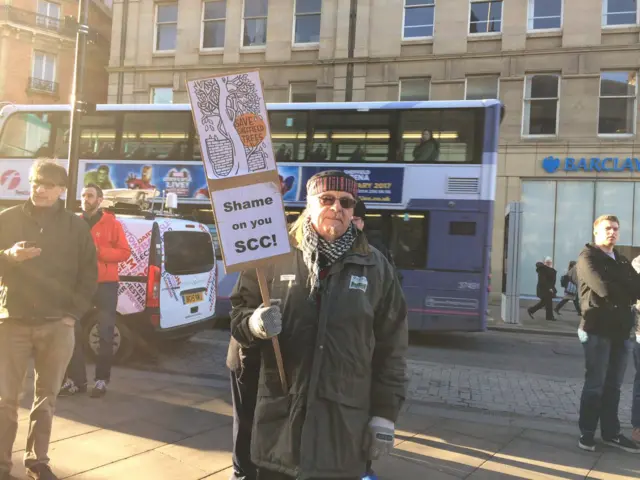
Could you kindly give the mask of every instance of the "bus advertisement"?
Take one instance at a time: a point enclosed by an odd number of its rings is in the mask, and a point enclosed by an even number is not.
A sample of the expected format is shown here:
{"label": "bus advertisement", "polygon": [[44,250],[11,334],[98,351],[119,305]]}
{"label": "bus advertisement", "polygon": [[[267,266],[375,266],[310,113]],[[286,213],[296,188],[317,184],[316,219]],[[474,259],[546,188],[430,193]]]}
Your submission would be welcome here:
{"label": "bus advertisement", "polygon": [[[491,236],[497,169],[497,152],[501,105],[497,100],[464,101],[267,104],[273,143],[288,218],[293,221],[306,205],[306,181],[320,170],[341,169],[358,180],[360,197],[367,205],[365,233],[381,237],[392,253],[408,304],[411,331],[482,331],[486,329],[490,271]],[[82,117],[78,191],[89,182],[107,189],[157,189],[161,198],[172,192],[179,197],[179,212],[215,229],[200,154],[200,148],[189,105],[108,105],[98,105],[95,112]],[[69,130],[69,106],[8,105],[0,113],[0,205],[7,206],[29,198],[28,172],[34,158],[51,157],[67,165]],[[224,316],[230,309],[229,297],[238,274],[224,275],[220,269],[217,313]]]}

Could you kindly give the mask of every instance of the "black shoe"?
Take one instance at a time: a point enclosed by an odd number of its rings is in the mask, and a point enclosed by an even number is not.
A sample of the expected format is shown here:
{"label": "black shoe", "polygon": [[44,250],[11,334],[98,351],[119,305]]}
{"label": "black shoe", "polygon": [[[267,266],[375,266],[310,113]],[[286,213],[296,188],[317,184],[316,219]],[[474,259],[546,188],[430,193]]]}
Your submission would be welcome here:
{"label": "black shoe", "polygon": [[593,435],[582,435],[580,438],[578,446],[582,449],[586,451],[593,452],[595,452],[596,448],[596,443]]}
{"label": "black shoe", "polygon": [[87,385],[76,385],[71,379],[67,379],[61,388],[58,396],[63,397],[68,397],[73,395],[86,393],[87,389]]}
{"label": "black shoe", "polygon": [[531,319],[534,319],[533,313],[528,309],[527,308],[527,312]]}
{"label": "black shoe", "polygon": [[90,394],[91,398],[100,398],[107,394],[107,389],[106,382],[103,380],[97,380]]}
{"label": "black shoe", "polygon": [[561,312],[558,310],[554,310],[555,314],[557,315],[561,315]]}
{"label": "black shoe", "polygon": [[548,318],[545,320],[550,321],[557,321],[557,319],[555,318]]}
{"label": "black shoe", "polygon": [[627,452],[636,454],[640,453],[640,447],[634,442],[623,435],[620,434],[615,437],[611,439],[607,440],[603,439],[604,443],[611,446],[616,447]]}
{"label": "black shoe", "polygon": [[26,472],[28,477],[35,480],[59,480],[57,476],[51,471],[50,467],[46,464],[37,464],[33,466],[28,468],[27,468]]}

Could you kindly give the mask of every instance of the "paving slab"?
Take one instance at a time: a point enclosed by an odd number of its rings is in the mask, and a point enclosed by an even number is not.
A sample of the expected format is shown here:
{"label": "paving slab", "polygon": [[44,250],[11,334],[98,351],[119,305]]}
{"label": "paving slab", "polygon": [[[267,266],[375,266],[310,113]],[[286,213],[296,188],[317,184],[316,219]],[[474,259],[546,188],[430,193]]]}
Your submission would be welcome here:
{"label": "paving slab", "polygon": [[640,476],[640,455],[636,455],[618,451],[606,446],[599,447],[599,450],[603,451],[603,455],[600,456],[588,476],[587,479],[612,480],[637,480]]}

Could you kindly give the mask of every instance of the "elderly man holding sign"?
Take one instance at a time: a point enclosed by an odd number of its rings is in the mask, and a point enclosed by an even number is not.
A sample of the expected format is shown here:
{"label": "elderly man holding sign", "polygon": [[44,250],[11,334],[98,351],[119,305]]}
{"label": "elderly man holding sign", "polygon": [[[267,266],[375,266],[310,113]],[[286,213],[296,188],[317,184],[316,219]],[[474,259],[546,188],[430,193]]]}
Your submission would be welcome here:
{"label": "elderly man holding sign", "polygon": [[[406,359],[408,335],[406,302],[393,268],[380,252],[368,244],[366,237],[351,224],[358,193],[357,180],[339,171],[324,171],[312,177],[307,184],[307,207],[290,231],[290,240],[295,252],[284,260],[264,269],[271,296],[270,305],[264,305],[256,270],[242,272],[232,295],[232,335],[242,346],[260,348],[261,366],[251,450],[252,459],[259,469],[259,480],[299,478],[304,479],[360,479],[368,462],[393,449],[395,422],[404,400],[407,380]],[[281,381],[275,353],[269,341],[278,335],[286,379],[286,390]]]}

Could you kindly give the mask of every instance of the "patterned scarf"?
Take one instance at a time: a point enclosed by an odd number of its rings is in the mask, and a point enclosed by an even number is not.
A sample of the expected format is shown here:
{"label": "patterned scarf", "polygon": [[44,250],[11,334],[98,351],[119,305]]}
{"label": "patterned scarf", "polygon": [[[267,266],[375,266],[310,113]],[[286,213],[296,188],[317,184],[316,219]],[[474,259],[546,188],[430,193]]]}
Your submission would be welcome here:
{"label": "patterned scarf", "polygon": [[311,298],[319,286],[320,281],[319,277],[321,265],[324,268],[331,266],[350,250],[357,236],[358,232],[353,223],[342,236],[335,241],[330,243],[319,236],[313,227],[308,217],[303,226],[303,238],[301,247],[303,254],[303,260],[309,271],[309,279],[308,283],[311,288],[310,295]]}

